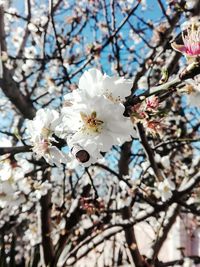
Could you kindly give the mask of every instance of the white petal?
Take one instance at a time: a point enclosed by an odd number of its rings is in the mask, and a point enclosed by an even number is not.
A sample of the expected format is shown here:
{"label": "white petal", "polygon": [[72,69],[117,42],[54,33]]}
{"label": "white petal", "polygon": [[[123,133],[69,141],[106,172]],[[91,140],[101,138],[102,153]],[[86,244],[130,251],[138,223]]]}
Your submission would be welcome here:
{"label": "white petal", "polygon": [[108,92],[108,94],[111,94],[113,98],[117,101],[123,101],[126,99],[124,98],[128,96],[131,94],[131,90],[133,82],[131,80],[127,80],[122,77],[116,77],[118,76],[110,77],[104,74],[103,86],[104,90],[104,93]]}
{"label": "white petal", "polygon": [[103,76],[101,72],[97,69],[93,68],[86,71],[84,72],[79,81],[79,89],[86,92],[90,97],[94,97],[96,95],[101,95],[102,93],[102,84]]}

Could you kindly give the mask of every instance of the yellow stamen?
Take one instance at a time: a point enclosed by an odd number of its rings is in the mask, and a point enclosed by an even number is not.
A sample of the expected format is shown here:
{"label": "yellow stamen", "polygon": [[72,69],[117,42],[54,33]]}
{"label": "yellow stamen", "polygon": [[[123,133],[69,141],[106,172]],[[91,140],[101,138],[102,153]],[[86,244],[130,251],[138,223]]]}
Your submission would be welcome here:
{"label": "yellow stamen", "polygon": [[98,119],[97,116],[96,112],[95,111],[93,112],[89,115],[86,114],[82,112],[80,112],[81,118],[84,123],[84,127],[83,130],[94,132],[100,132],[102,128],[103,121]]}

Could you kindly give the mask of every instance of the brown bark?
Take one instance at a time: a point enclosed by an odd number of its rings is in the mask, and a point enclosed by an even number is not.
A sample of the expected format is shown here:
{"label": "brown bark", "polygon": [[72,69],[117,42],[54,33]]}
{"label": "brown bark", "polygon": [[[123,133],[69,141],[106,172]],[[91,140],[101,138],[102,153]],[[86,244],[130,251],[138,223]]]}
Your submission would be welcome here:
{"label": "brown bark", "polygon": [[[0,78],[0,86],[4,93],[13,104],[16,108],[25,118],[32,119],[35,115],[35,109],[30,99],[25,96],[20,90],[18,85],[14,80],[12,76],[13,76],[13,71],[6,68],[4,64],[3,65],[3,76],[1,80]],[[3,6],[0,6],[0,41],[1,51],[3,52],[7,52],[6,39],[5,31],[4,26],[4,11]]]}
{"label": "brown bark", "polygon": [[[133,260],[136,266],[139,267],[143,267],[147,266],[141,254],[140,254],[135,235],[133,226],[131,226],[124,229],[125,237],[127,244]],[[131,151],[131,148],[132,142],[127,142],[122,145],[121,149],[121,153],[119,163],[119,174],[121,178],[124,175],[128,175],[129,173],[129,163]],[[127,220],[131,218],[132,214],[131,213],[131,207],[125,206],[122,211],[122,217],[125,221],[127,218]]]}
{"label": "brown bark", "polygon": [[[44,259],[46,266],[50,266],[48,265],[53,261],[54,255],[54,250],[53,243],[51,237],[52,226],[51,223],[51,193],[49,190],[48,193],[44,196],[42,196],[40,201],[41,207],[41,231],[42,243],[42,247]],[[50,176],[50,172],[48,170],[44,175],[44,180],[49,180]]]}

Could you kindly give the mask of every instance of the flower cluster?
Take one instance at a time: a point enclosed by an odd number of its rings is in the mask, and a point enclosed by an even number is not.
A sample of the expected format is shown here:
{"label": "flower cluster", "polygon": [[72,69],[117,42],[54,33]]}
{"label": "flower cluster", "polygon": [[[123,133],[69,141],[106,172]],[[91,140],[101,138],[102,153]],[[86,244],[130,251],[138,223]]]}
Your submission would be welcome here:
{"label": "flower cluster", "polygon": [[154,135],[157,134],[161,134],[164,126],[162,122],[161,113],[160,115],[161,110],[158,108],[160,108],[160,104],[158,98],[159,97],[153,96],[147,98],[143,101],[142,102],[135,105],[131,108],[130,117],[131,115],[131,120],[135,123],[141,122],[144,125],[148,132]]}
{"label": "flower cluster", "polygon": [[80,201],[81,208],[87,212],[89,214],[95,214],[97,212],[101,212],[105,209],[105,205],[103,200],[101,199],[95,199],[95,200],[91,198],[81,198]]}
{"label": "flower cluster", "polygon": [[113,145],[120,145],[127,141],[131,141],[131,137],[135,134],[131,120],[123,115],[125,110],[123,103],[125,99],[131,92],[132,81],[117,76],[111,77],[105,74],[103,75],[98,69],[91,69],[83,73],[80,79],[78,89],[73,91],[65,96],[65,104],[61,111],[61,114],[53,110],[46,110],[42,109],[38,111],[34,120],[28,122],[28,128],[34,152],[40,157],[44,157],[49,164],[54,164],[66,163],[68,159],[56,146],[56,140],[53,135],[66,140],[72,155],[77,156],[81,151],[86,153],[81,162],[87,165],[94,163],[102,157],[102,153],[109,151]]}
{"label": "flower cluster", "polygon": [[37,155],[37,159],[44,157],[46,161],[50,164],[54,163],[58,165],[61,163],[66,163],[66,159],[63,153],[54,145],[53,146],[53,142],[56,143],[56,141],[53,135],[55,131],[55,129],[59,122],[59,114],[57,111],[53,110],[45,109],[47,110],[41,109],[37,111],[36,116],[33,121],[28,121],[27,124],[27,128],[31,136],[31,140],[30,140],[33,146],[32,150]]}
{"label": "flower cluster", "polygon": [[[51,184],[47,181],[42,181],[38,175],[38,179],[33,179],[27,174],[33,171],[33,166],[27,161],[23,159],[17,159],[19,160],[12,159],[8,159],[1,160],[0,165],[0,208],[4,208],[11,215],[15,213],[19,206],[23,204],[23,207],[25,210],[30,208],[33,204],[33,203],[38,201],[42,196],[47,194],[48,190],[51,188]],[[29,198],[29,201],[26,200]]]}
{"label": "flower cluster", "polygon": [[199,96],[200,98],[200,75],[198,75],[193,79],[188,79],[185,84],[186,85],[182,88],[182,92],[187,93],[187,104],[192,106],[199,107],[200,107]]}
{"label": "flower cluster", "polygon": [[161,198],[162,201],[166,201],[170,199],[171,198],[173,194],[172,191],[175,190],[175,186],[174,182],[169,179],[165,179],[164,181],[160,182],[157,183],[157,192],[156,192],[158,197],[162,197]]}
{"label": "flower cluster", "polygon": [[180,52],[189,58],[194,58],[199,57],[200,53],[200,28],[198,24],[193,23],[189,25],[188,25],[187,29],[182,32],[183,45],[182,43],[182,45],[174,43],[172,43],[172,47],[176,50]]}
{"label": "flower cluster", "polygon": [[0,168],[1,166],[0,175],[0,208],[2,208],[15,206],[15,208],[20,204],[25,201],[24,195],[20,192],[19,188],[22,183],[24,184],[23,190],[25,191],[26,189],[24,182],[23,176],[24,176],[23,170],[17,166],[14,162],[12,162],[8,159],[1,161]]}

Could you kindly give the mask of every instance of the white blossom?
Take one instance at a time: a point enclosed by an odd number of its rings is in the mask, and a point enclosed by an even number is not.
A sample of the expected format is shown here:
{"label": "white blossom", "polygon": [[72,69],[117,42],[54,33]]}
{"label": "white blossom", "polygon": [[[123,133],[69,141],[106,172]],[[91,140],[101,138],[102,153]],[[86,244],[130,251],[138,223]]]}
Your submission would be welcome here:
{"label": "white blossom", "polygon": [[170,160],[169,155],[165,155],[167,156],[163,156],[161,159],[161,164],[162,164],[164,168],[169,169],[170,169]]}
{"label": "white blossom", "polygon": [[67,155],[66,155],[55,146],[52,145],[52,141],[56,142],[52,135],[54,134],[55,128],[59,122],[59,115],[57,111],[48,109],[41,109],[37,111],[36,116],[32,121],[28,121],[27,124],[27,128],[30,135],[30,140],[33,146],[32,150],[36,153],[38,159],[39,158],[44,157],[47,162],[52,165],[53,164],[60,165],[60,163],[67,163]]}
{"label": "white blossom", "polygon": [[86,71],[84,72],[79,81],[79,89],[73,91],[73,94],[69,94],[64,97],[67,99],[71,97],[77,101],[81,101],[85,96],[85,100],[87,100],[87,98],[94,98],[97,96],[101,96],[103,95],[110,100],[114,102],[120,102],[124,101],[127,96],[131,94],[132,81],[130,80],[124,79],[123,77],[115,76],[111,77],[105,74],[104,75],[97,69],[93,68]]}
{"label": "white blossom", "polygon": [[69,129],[74,133],[67,137],[67,142],[73,146],[73,144],[78,144],[86,150],[96,159],[101,157],[100,152],[107,152],[114,145],[120,145],[127,141],[131,141],[131,133],[133,133],[133,128],[132,124],[129,119],[123,116],[124,110],[124,106],[121,104],[116,104],[107,99],[105,96],[96,96],[87,100],[87,103],[75,104],[73,106],[64,108],[62,112],[63,117],[62,120],[62,124],[64,129]]}
{"label": "white blossom", "polygon": [[29,23],[28,26],[29,31],[33,32],[37,32],[38,31],[38,27],[34,24],[33,23]]}
{"label": "white blossom", "polygon": [[24,240],[29,241],[31,245],[31,246],[35,246],[35,245],[40,243],[41,241],[41,236],[39,232],[38,227],[36,224],[29,224],[29,228],[25,231]]}
{"label": "white blossom", "polygon": [[30,58],[35,58],[35,55],[37,55],[37,50],[35,46],[31,46],[29,47],[25,47],[24,49],[24,53],[25,57]]}
{"label": "white blossom", "polygon": [[117,76],[111,77],[105,74],[104,75],[98,70],[94,68],[84,72],[79,81],[79,88],[70,93],[65,96],[65,106],[62,110],[62,124],[58,125],[56,129],[56,134],[63,138],[67,138],[67,143],[72,150],[74,146],[79,146],[84,149],[89,153],[90,157],[86,164],[89,165],[95,162],[102,157],[101,152],[106,152],[110,150],[113,145],[120,145],[127,141],[131,141],[131,136],[135,135],[134,129],[130,119],[124,116],[125,107],[122,103],[131,92],[132,81]]}
{"label": "white blossom", "polygon": [[194,265],[194,261],[191,259],[187,257],[184,259],[183,267],[193,267]]}
{"label": "white blossom", "polygon": [[158,195],[161,197],[162,201],[166,201],[172,197],[172,192],[175,188],[175,184],[170,180],[169,179],[165,179],[164,181],[158,183],[157,187],[158,191]]}
{"label": "white blossom", "polygon": [[34,191],[31,193],[32,197],[36,197],[36,199],[40,199],[42,196],[46,195],[49,189],[51,189],[52,186],[51,185],[48,181],[40,182],[42,181],[35,181],[33,185]]}
{"label": "white blossom", "polygon": [[24,175],[24,171],[21,167],[7,159],[8,160],[3,160],[1,161],[0,170],[0,207],[3,208],[9,208],[17,207],[22,203],[25,201],[25,197],[19,189],[19,184],[22,179],[23,179]]}

